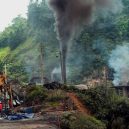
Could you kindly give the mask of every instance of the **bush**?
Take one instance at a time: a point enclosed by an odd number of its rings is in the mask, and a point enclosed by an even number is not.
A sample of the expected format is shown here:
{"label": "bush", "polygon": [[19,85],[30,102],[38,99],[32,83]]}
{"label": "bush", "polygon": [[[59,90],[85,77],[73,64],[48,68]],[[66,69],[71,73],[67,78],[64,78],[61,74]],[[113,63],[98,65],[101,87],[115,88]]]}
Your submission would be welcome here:
{"label": "bush", "polygon": [[106,128],[104,124],[100,121],[96,119],[96,118],[81,114],[68,113],[66,114],[62,117],[62,121],[61,125],[62,129],[104,129]]}
{"label": "bush", "polygon": [[127,129],[125,123],[124,119],[120,117],[119,117],[115,119],[114,119],[111,125],[111,128],[114,129]]}
{"label": "bush", "polygon": [[79,91],[76,87],[71,85],[72,86],[66,86],[64,89],[64,90],[72,92],[75,91],[73,92],[78,92]]}
{"label": "bush", "polygon": [[76,120],[71,122],[70,127],[70,129],[106,129],[106,126],[100,121],[93,117],[81,115],[79,115],[76,119]]}
{"label": "bush", "polygon": [[47,96],[46,90],[41,86],[35,86],[27,88],[26,99],[27,102],[31,102],[29,101],[33,102],[34,101],[43,102],[43,99],[44,101]]}
{"label": "bush", "polygon": [[47,97],[48,101],[52,101],[52,102],[64,100],[66,97],[66,95],[64,91],[60,90],[52,90],[54,91],[50,91],[49,94],[48,99]]}
{"label": "bush", "polygon": [[103,87],[98,87],[96,88],[90,89],[84,92],[84,91],[81,93],[82,92],[78,93],[78,95],[80,98],[84,103],[91,111],[94,115],[95,114],[96,117],[100,119],[104,119],[107,115],[109,112],[109,110],[115,106],[115,104],[124,99],[118,96],[113,88]]}
{"label": "bush", "polygon": [[64,129],[70,129],[70,125],[72,121],[76,120],[76,117],[73,112],[67,112],[66,114],[65,112],[61,118],[61,128]]}
{"label": "bush", "polygon": [[110,108],[110,113],[108,115],[108,119],[109,117],[108,122],[109,122],[108,124],[108,128],[111,129],[128,129],[129,125],[129,120],[128,122],[129,116],[129,101],[127,100],[123,100],[123,101],[116,103],[116,104],[111,110]]}
{"label": "bush", "polygon": [[103,87],[99,87],[92,89],[86,90],[88,91],[79,92],[78,95],[80,98],[84,103],[90,110],[94,116],[98,119],[102,121],[107,125],[107,129],[127,129],[129,124],[129,122],[127,121],[129,118],[129,102],[127,98],[122,97],[118,96],[113,88],[106,87],[102,86]]}

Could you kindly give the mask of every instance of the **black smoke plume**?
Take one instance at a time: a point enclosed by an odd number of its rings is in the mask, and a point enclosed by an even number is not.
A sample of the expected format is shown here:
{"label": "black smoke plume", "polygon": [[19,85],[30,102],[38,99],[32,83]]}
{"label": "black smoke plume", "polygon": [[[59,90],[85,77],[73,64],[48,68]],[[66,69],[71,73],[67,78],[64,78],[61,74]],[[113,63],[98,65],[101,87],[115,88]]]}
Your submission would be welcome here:
{"label": "black smoke plume", "polygon": [[[121,0],[48,0],[49,5],[52,10],[54,11],[55,19],[56,23],[55,23],[58,39],[60,43],[61,53],[62,51],[62,56],[61,58],[63,61],[62,67],[64,67],[64,73],[66,72],[65,68],[66,62],[66,58],[67,48],[69,43],[81,30],[83,26],[83,25],[87,25],[92,23],[92,20],[95,14],[102,9],[103,9],[105,14],[106,14],[105,11],[109,12],[112,11],[116,12],[116,10],[120,10],[119,6],[117,5],[121,5]],[[119,9],[115,8],[118,6]]]}
{"label": "black smoke plume", "polygon": [[[50,6],[53,10],[55,14],[56,23],[56,27],[58,36],[58,38],[60,41],[61,42],[67,44],[70,39],[80,30],[81,26],[89,24],[92,22],[93,15],[101,8],[107,10],[107,8],[111,11],[115,11],[117,6],[121,4],[121,1],[119,0],[48,0]],[[120,10],[120,9],[121,8],[117,9]],[[66,47],[65,45],[64,47]]]}

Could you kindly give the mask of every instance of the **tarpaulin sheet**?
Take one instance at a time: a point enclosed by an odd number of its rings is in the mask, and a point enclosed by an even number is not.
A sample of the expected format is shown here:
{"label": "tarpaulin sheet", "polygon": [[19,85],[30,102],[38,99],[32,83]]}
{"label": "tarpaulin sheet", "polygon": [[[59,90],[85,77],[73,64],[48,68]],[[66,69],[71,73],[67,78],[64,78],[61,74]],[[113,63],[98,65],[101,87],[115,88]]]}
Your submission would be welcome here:
{"label": "tarpaulin sheet", "polygon": [[23,113],[21,114],[14,114],[7,116],[7,118],[5,119],[10,120],[15,120],[28,119],[32,119],[34,117],[34,113],[29,114],[27,113]]}

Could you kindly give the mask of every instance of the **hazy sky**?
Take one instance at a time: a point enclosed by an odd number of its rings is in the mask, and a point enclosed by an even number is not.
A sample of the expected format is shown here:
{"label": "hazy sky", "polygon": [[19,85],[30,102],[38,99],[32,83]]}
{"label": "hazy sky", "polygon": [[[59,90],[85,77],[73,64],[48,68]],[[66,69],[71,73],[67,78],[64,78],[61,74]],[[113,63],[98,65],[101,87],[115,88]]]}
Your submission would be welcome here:
{"label": "hazy sky", "polygon": [[26,17],[27,9],[28,3],[29,5],[29,0],[0,0],[0,31],[3,31],[5,27],[6,27],[11,23],[12,19],[16,17],[16,16],[20,14],[25,17]]}

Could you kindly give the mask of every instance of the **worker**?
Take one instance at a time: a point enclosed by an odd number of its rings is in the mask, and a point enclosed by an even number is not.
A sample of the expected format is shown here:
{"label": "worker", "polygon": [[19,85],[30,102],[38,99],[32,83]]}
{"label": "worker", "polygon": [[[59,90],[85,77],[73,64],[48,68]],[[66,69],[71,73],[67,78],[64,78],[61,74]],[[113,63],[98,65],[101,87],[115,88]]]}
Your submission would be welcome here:
{"label": "worker", "polygon": [[0,72],[0,90],[2,93],[2,90],[6,82],[6,78],[4,74],[2,73],[4,72]]}
{"label": "worker", "polygon": [[0,101],[0,115],[2,118],[2,114],[3,106],[2,101]]}

